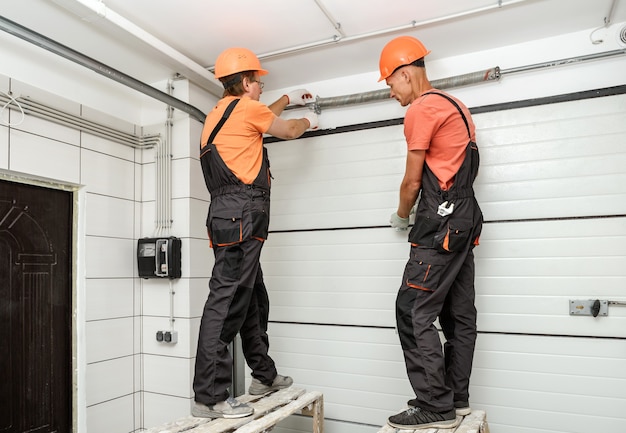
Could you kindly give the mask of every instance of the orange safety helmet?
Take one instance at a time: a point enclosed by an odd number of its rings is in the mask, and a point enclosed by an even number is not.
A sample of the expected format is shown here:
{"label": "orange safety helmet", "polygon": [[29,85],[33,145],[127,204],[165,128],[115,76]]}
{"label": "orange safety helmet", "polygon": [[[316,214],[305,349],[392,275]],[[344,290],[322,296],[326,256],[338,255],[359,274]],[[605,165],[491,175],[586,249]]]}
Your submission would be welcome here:
{"label": "orange safety helmet", "polygon": [[410,64],[416,60],[420,59],[431,52],[416,38],[409,36],[401,36],[392,40],[386,44],[381,53],[379,62],[380,76],[379,81],[386,80],[398,67]]}
{"label": "orange safety helmet", "polygon": [[245,48],[228,48],[221,53],[216,60],[215,69],[215,77],[218,79],[240,72],[247,71],[258,71],[259,75],[264,75],[268,73],[268,71],[261,68],[260,62],[256,55],[251,51]]}

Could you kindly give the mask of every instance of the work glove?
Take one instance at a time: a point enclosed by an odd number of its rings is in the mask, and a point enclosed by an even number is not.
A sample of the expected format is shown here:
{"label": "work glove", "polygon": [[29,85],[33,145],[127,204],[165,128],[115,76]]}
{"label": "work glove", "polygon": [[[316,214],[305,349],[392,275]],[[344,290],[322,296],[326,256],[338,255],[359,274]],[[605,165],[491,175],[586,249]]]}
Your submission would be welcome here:
{"label": "work glove", "polygon": [[313,98],[312,94],[308,90],[304,89],[298,89],[290,92],[285,95],[288,99],[288,105],[299,105],[304,106],[308,102],[312,102]]}
{"label": "work glove", "polygon": [[309,121],[310,125],[308,129],[309,130],[313,130],[317,129],[319,125],[318,121],[318,117],[316,113],[312,111],[308,111],[303,117]]}
{"label": "work glove", "polygon": [[396,231],[403,231],[408,229],[409,222],[409,218],[402,218],[398,216],[397,212],[392,212],[391,216],[389,221],[392,228],[395,228]]}

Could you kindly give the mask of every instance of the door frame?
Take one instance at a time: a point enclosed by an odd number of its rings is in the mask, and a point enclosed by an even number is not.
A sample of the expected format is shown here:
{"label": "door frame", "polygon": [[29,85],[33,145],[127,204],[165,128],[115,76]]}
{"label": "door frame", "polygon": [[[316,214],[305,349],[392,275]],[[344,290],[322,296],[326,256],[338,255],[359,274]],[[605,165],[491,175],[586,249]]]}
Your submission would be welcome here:
{"label": "door frame", "polygon": [[70,258],[71,279],[71,333],[72,405],[72,432],[77,433],[86,431],[86,388],[85,383],[86,371],[85,318],[86,303],[85,298],[85,214],[84,209],[86,192],[82,185],[59,181],[4,169],[0,169],[0,179],[10,182],[18,183],[65,191],[72,193],[72,207],[71,226],[72,230],[71,245],[72,254]]}

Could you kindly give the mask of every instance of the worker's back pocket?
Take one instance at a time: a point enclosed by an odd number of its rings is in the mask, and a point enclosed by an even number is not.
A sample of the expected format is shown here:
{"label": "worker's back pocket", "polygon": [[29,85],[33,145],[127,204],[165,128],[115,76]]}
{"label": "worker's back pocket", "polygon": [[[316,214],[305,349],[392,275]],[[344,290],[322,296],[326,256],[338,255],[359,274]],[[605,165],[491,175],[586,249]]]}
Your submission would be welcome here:
{"label": "worker's back pocket", "polygon": [[241,210],[221,210],[216,212],[212,212],[208,226],[210,237],[213,245],[220,246],[230,245],[241,242],[243,234],[242,219],[242,215]]}

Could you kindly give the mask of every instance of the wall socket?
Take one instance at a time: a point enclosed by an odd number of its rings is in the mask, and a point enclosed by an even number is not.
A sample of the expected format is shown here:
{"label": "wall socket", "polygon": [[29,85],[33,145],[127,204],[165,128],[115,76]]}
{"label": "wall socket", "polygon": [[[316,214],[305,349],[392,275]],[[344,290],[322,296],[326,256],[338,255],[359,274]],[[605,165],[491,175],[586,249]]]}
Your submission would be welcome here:
{"label": "wall socket", "polygon": [[157,342],[166,343],[176,344],[178,340],[178,335],[177,331],[171,330],[173,331],[157,331],[156,334],[156,338]]}

